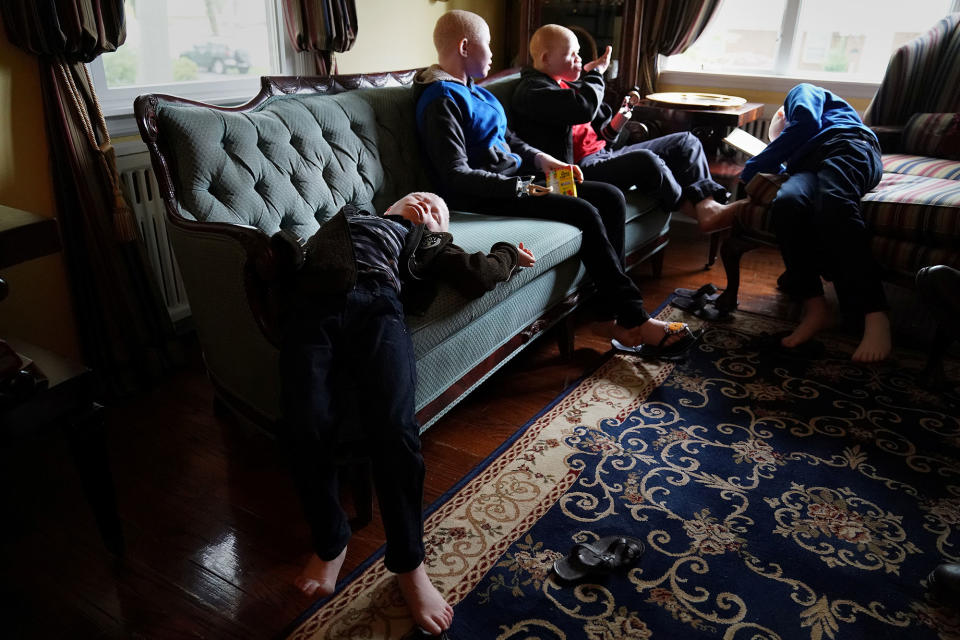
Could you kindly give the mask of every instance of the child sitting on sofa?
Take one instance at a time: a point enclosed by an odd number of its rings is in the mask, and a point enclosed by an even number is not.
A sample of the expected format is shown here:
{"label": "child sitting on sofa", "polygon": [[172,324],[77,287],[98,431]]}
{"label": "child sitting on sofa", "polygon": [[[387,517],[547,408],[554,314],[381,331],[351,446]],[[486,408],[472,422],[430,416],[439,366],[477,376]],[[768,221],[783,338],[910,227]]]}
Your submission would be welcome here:
{"label": "child sitting on sofa", "polygon": [[530,40],[530,48],[533,66],[524,68],[511,102],[515,131],[525,142],[569,163],[576,163],[582,169],[585,179],[611,183],[625,190],[635,186],[641,192],[657,198],[667,208],[676,208],[697,219],[701,231],[712,232],[728,226],[738,205],[724,205],[728,195],[725,189],[711,178],[709,166],[700,141],[689,132],[676,133],[614,149],[609,148],[620,128],[610,124],[629,118],[630,110],[619,113],[603,102],[605,87],[603,75],[610,62],[611,48],[607,47],[602,56],[583,65],[579,55],[580,45],[576,36],[570,29],[554,24],[539,27]]}
{"label": "child sitting on sofa", "polygon": [[529,184],[532,178],[523,174],[562,168],[569,165],[523,142],[509,129],[502,105],[490,92],[474,83],[489,73],[492,57],[489,27],[479,14],[453,9],[440,16],[433,31],[439,62],[417,74],[415,81],[417,130],[427,167],[443,196],[456,208],[495,215],[554,220],[572,225],[583,231],[579,255],[598,292],[600,314],[615,321],[607,324],[616,348],[645,357],[681,357],[700,337],[683,323],[668,323],[650,317],[644,308],[642,294],[624,270],[626,202],[620,189],[601,182],[583,181],[579,167],[573,165],[574,176],[581,182],[577,197],[542,192],[542,186]]}
{"label": "child sitting on sofa", "polygon": [[476,297],[509,279],[518,268],[534,265],[534,255],[521,244],[496,243],[489,254],[469,254],[453,243],[448,230],[449,213],[444,201],[432,193],[411,193],[391,206],[383,218],[346,206],[303,245],[289,231],[276,233],[270,242],[280,264],[287,265],[284,281],[289,283],[283,311],[280,365],[284,422],[281,435],[290,459],[294,478],[309,523],[315,552],[295,583],[306,595],[332,595],[352,533],[338,496],[336,444],[342,431],[359,430],[367,444],[386,537],[385,567],[397,575],[400,590],[417,625],[434,635],[450,627],[454,612],[428,578],[424,566],[422,503],[424,472],[414,401],[416,373],[413,347],[404,319],[401,288],[416,310],[424,310],[436,290],[436,281],[441,278],[469,297]]}
{"label": "child sitting on sofa", "polygon": [[820,278],[821,273],[833,281],[841,308],[863,318],[864,326],[862,338],[852,357],[857,362],[874,362],[886,359],[892,348],[887,303],[880,276],[880,268],[871,251],[869,234],[862,216],[860,202],[863,195],[879,183],[882,171],[879,143],[874,133],[864,125],[856,111],[845,100],[822,88],[804,83],[791,89],[770,124],[770,145],[745,164],[741,178],[746,184],[758,173],[786,173],[790,176],[781,186],[770,208],[771,219],[786,269],[790,293],[803,300],[803,314],[799,325],[780,341],[784,347],[795,347],[809,340],[832,322],[833,312],[825,298]]}

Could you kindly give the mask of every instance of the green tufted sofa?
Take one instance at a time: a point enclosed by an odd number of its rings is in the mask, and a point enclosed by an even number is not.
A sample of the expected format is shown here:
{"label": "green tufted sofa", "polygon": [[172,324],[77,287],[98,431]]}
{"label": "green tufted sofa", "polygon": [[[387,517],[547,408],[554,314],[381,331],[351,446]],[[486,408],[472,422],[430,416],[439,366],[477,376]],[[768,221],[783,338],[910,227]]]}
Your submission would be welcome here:
{"label": "green tufted sofa", "polygon": [[[264,77],[261,92],[245,105],[226,109],[165,95],[141,95],[134,104],[138,125],[148,149],[165,204],[168,232],[183,277],[208,372],[220,404],[268,429],[280,418],[277,334],[274,292],[275,270],[267,238],[282,227],[306,238],[346,203],[381,211],[407,192],[430,189],[416,142],[412,80],[415,70],[382,74],[323,77]],[[498,240],[524,241],[539,257],[535,266],[520,272],[480,299],[469,301],[445,287],[424,316],[408,317],[417,359],[416,407],[424,429],[544,330],[563,319],[586,293],[584,271],[577,256],[581,235],[576,228],[556,222],[491,217],[458,210],[451,213],[451,230],[457,243],[469,250],[488,250]],[[632,194],[627,249],[631,265],[653,257],[654,273],[659,273],[671,215],[651,200]],[[515,77],[490,83],[493,90],[509,88]]]}

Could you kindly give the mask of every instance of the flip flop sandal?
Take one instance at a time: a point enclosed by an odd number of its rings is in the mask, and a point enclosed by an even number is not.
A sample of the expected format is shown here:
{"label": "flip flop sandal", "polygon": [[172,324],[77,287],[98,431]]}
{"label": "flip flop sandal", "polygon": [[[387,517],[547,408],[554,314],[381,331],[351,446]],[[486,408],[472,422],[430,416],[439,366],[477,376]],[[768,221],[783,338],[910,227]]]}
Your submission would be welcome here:
{"label": "flip flop sandal", "polygon": [[674,294],[680,297],[694,298],[694,299],[712,295],[718,293],[718,289],[713,283],[707,283],[697,289],[679,288],[675,289]]}
{"label": "flip flop sandal", "polygon": [[[669,322],[664,327],[665,335],[657,345],[643,344],[634,346],[624,345],[616,339],[611,340],[612,347],[619,351],[646,359],[653,359],[676,360],[684,356],[689,350],[703,336],[703,329],[691,330],[686,323],[678,322]],[[676,335],[684,335],[681,339],[669,344],[665,344],[670,337]]]}
{"label": "flip flop sandal", "polygon": [[424,640],[428,639],[439,640],[453,640],[452,636],[449,633],[449,629],[443,631],[438,635],[431,634],[417,625],[409,632],[402,637],[401,640]]}
{"label": "flip flop sandal", "polygon": [[644,551],[644,545],[639,539],[627,536],[606,536],[593,543],[576,544],[568,555],[555,561],[553,571],[562,582],[575,582],[590,576],[603,576],[632,566]]}
{"label": "flip flop sandal", "polygon": [[671,306],[687,311],[691,313],[695,313],[716,299],[719,294],[707,294],[700,296],[693,297],[681,296],[675,296],[670,302]]}

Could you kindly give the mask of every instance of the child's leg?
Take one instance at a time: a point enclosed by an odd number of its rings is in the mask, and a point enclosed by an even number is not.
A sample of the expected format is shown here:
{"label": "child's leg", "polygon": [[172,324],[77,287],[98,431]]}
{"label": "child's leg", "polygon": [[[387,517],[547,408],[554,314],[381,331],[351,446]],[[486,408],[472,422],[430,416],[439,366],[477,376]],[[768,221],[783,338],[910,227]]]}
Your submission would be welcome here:
{"label": "child's leg", "polygon": [[308,595],[329,595],[333,592],[351,533],[346,515],[340,506],[335,453],[336,436],[334,402],[336,396],[331,385],[334,356],[334,345],[339,339],[339,315],[322,300],[299,309],[284,327],[285,340],[280,355],[283,406],[285,418],[280,434],[311,533],[315,553],[294,583]]}
{"label": "child's leg", "polygon": [[879,151],[874,140],[855,134],[846,134],[824,145],[824,155],[818,174],[822,192],[818,220],[827,254],[827,269],[835,284],[841,307],[864,317],[864,332],[860,343],[852,356],[853,360],[861,362],[876,362],[888,357],[892,349],[891,329],[886,311],[888,307],[881,280],[881,272],[870,245],[870,236],[861,212],[861,197],[879,182],[881,175],[881,163]]}
{"label": "child's leg", "polygon": [[833,324],[834,312],[824,295],[804,299],[801,321],[791,334],[781,339],[781,344],[786,347],[792,348],[804,343],[811,339],[822,330],[827,328]]}
{"label": "child's leg", "polygon": [[601,151],[583,159],[580,164],[586,180],[598,181],[614,185],[625,191],[635,186],[639,192],[657,199],[667,207],[675,207],[682,195],[682,188],[673,175],[666,163],[654,151],[644,148],[645,142],[620,148],[615,151]]}
{"label": "child's leg", "polygon": [[784,264],[791,280],[791,294],[803,300],[803,312],[800,323],[790,335],[782,339],[782,344],[787,347],[795,347],[811,339],[819,332],[832,324],[833,310],[827,303],[820,278],[822,255],[821,243],[813,212],[819,207],[820,186],[817,175],[810,172],[801,172],[793,175],[782,185],[770,209],[771,223],[776,234]]}
{"label": "child's leg", "polygon": [[363,407],[367,412],[364,423],[370,451],[375,485],[387,541],[385,559],[386,568],[396,574],[412,617],[419,626],[435,634],[449,627],[453,614],[452,609],[429,580],[423,565],[424,555],[422,513],[424,466],[420,449],[419,426],[416,420],[414,397],[416,380],[415,357],[397,293],[384,284],[371,301],[364,318],[355,318],[350,328],[354,352],[351,366],[353,378],[362,390]]}

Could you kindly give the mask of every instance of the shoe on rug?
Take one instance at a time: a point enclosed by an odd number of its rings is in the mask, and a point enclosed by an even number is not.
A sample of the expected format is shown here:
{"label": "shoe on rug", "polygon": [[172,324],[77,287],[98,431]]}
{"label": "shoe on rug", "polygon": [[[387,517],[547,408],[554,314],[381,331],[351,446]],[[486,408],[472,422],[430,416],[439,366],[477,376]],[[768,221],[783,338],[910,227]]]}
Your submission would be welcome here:
{"label": "shoe on rug", "polygon": [[708,297],[718,293],[718,289],[713,283],[707,283],[697,289],[681,288],[675,289],[674,294],[679,297],[683,297],[690,298],[695,300]]}
{"label": "shoe on rug", "polygon": [[632,566],[644,551],[644,545],[639,539],[627,536],[606,536],[593,543],[576,544],[568,555],[555,561],[553,568],[555,574],[564,582],[575,582],[587,577],[603,576]]}
{"label": "shoe on rug", "polygon": [[933,597],[942,604],[960,608],[960,563],[945,563],[936,567],[930,574],[927,580],[927,587]]}
{"label": "shoe on rug", "polygon": [[[615,338],[611,340],[612,347],[619,351],[646,359],[660,359],[671,360],[678,359],[686,354],[689,350],[703,336],[703,328],[692,330],[686,323],[678,322],[669,322],[664,327],[665,335],[657,345],[643,344],[633,346],[625,345]],[[666,344],[670,337],[682,334],[681,338],[672,343]]]}

